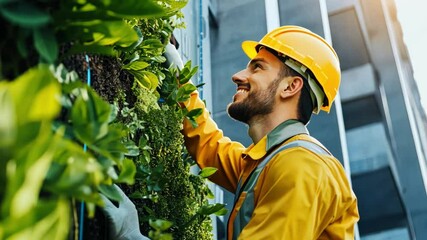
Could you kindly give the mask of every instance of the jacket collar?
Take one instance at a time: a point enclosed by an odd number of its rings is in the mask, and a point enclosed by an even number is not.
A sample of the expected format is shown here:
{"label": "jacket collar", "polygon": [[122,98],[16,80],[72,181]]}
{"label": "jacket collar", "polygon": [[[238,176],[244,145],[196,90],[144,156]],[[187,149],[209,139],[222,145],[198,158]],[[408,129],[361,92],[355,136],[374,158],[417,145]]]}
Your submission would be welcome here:
{"label": "jacket collar", "polygon": [[282,143],[292,137],[296,135],[303,134],[309,134],[306,126],[302,123],[296,120],[288,120],[280,124],[269,133],[265,136],[256,144],[251,144],[246,150],[243,154],[243,156],[247,155],[254,160],[258,160],[262,158],[274,147]]}

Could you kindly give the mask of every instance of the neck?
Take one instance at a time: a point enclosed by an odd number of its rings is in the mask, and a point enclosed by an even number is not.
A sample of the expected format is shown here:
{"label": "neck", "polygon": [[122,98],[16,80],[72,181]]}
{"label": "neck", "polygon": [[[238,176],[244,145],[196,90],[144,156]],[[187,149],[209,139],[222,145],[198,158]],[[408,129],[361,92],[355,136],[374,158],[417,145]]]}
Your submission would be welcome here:
{"label": "neck", "polygon": [[281,113],[274,113],[274,112],[267,115],[259,116],[254,116],[248,123],[249,126],[248,133],[252,140],[254,144],[258,143],[261,139],[269,133],[276,127],[283,122],[289,119],[294,119],[297,117],[293,116],[287,116],[287,114]]}

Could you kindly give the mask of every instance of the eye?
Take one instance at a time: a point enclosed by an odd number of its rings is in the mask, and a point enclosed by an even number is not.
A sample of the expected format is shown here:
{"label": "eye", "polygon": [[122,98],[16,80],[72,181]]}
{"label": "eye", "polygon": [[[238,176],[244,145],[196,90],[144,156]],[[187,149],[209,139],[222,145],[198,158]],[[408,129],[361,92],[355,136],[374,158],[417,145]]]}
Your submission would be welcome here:
{"label": "eye", "polygon": [[253,70],[262,69],[262,65],[258,63],[254,63],[253,66]]}

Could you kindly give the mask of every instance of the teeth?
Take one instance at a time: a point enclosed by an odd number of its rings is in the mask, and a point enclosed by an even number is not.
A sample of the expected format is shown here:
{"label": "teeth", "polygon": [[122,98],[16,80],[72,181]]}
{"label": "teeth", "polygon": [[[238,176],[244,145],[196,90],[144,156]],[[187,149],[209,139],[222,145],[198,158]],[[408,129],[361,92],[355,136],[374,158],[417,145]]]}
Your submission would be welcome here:
{"label": "teeth", "polygon": [[238,93],[245,93],[249,91],[242,89],[237,90]]}

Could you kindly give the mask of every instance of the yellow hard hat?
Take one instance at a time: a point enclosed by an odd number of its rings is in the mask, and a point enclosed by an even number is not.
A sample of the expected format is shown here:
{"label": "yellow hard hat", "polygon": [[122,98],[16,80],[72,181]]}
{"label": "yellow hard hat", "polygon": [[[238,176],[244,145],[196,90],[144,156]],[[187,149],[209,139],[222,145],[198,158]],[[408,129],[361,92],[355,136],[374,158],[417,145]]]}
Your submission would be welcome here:
{"label": "yellow hard hat", "polygon": [[283,26],[273,30],[265,35],[259,42],[253,41],[243,41],[242,46],[243,50],[251,60],[257,55],[257,45],[266,46],[295,60],[310,70],[319,84],[327,98],[321,104],[321,109],[329,113],[333,101],[337,94],[339,88],[341,75],[339,60],[335,50],[321,37],[307,29],[296,26]]}

